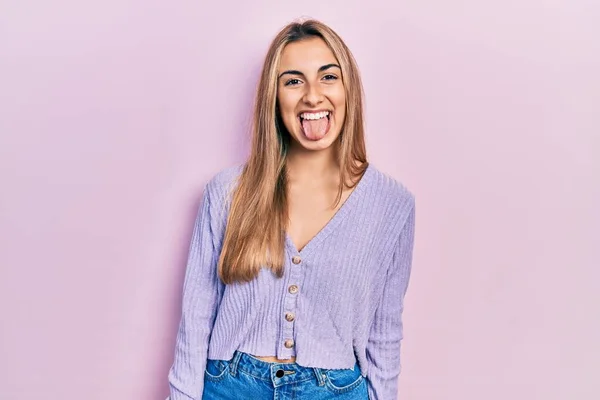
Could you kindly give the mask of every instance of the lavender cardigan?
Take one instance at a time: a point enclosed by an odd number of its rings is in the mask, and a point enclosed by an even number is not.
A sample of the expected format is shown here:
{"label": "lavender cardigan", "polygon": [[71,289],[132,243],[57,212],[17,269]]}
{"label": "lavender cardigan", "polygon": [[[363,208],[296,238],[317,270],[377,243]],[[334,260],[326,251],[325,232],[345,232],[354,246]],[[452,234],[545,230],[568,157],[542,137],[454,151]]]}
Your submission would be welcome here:
{"label": "lavender cardigan", "polygon": [[[174,361],[168,375],[171,400],[202,400],[204,372],[207,358],[229,360],[237,350],[260,356],[275,356],[281,359],[296,357],[296,363],[302,366],[330,369],[352,368],[357,360],[362,374],[367,379],[369,400],[396,400],[400,370],[400,344],[402,337],[402,311],[411,269],[415,219],[414,196],[401,184],[370,165],[358,185],[327,225],[300,252],[286,235],[284,276],[280,280],[264,267],[256,279],[248,283],[225,285],[218,278],[216,266],[222,246],[232,190],[242,169],[240,164],[217,173],[206,186],[192,236],[183,290],[182,314],[176,341]],[[296,317],[290,322],[283,317],[287,313],[293,313]]]}

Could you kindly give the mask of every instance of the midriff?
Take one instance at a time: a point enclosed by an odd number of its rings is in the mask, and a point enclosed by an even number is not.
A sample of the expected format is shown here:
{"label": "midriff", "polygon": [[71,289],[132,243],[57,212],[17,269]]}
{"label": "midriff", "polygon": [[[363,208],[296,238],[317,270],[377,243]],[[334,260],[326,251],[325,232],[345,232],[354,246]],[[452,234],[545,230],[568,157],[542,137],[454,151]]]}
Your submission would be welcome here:
{"label": "midriff", "polygon": [[295,357],[293,356],[292,355],[291,359],[287,359],[283,360],[273,356],[259,356],[253,355],[253,357],[257,358],[266,362],[277,363],[291,363],[295,362]]}

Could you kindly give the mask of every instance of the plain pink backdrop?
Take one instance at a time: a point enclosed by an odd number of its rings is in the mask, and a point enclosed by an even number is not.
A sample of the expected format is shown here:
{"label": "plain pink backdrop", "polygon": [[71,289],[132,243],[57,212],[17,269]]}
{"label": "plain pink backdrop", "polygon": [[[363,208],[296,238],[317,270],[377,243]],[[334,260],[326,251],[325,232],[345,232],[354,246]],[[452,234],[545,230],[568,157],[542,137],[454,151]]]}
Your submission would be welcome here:
{"label": "plain pink backdrop", "polygon": [[371,163],[405,183],[416,194],[418,207],[417,238],[412,279],[407,300],[400,398],[406,400],[600,399],[600,296],[598,292],[600,276],[600,6],[596,0],[414,1],[255,1],[219,2],[154,0],[56,1],[2,0],[0,10],[0,400],[97,400],[164,399],[167,393],[167,372],[172,360],[185,260],[194,217],[204,183],[221,168],[243,161],[248,149],[247,127],[255,82],[268,42],[282,25],[299,16],[315,16],[335,28],[353,50],[362,72],[367,96],[368,147]]}

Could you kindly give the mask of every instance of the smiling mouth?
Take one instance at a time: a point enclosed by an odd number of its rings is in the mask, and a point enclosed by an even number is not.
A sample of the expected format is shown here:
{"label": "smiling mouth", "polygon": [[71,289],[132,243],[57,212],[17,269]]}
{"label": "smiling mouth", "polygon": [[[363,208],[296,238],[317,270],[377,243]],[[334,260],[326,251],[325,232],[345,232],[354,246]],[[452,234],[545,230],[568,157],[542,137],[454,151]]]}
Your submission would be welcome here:
{"label": "smiling mouth", "polygon": [[329,131],[331,125],[330,121],[332,112],[328,111],[323,111],[314,113],[308,112],[303,112],[298,115],[300,122],[301,129],[305,137],[312,141],[321,140]]}

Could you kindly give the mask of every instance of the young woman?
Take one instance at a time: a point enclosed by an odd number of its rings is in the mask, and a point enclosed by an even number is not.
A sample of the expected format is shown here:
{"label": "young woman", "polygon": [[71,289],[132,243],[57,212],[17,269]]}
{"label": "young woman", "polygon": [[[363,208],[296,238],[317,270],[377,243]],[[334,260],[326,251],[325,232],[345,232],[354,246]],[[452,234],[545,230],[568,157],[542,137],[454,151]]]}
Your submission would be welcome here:
{"label": "young woman", "polygon": [[222,170],[207,183],[193,233],[184,285],[182,315],[177,337],[174,363],[169,373],[170,400],[227,399],[327,399],[396,400],[399,373],[403,302],[411,269],[414,228],[414,197],[403,185],[368,164],[364,139],[362,89],[357,66],[348,48],[334,31],[316,20],[289,24],[276,36],[268,51],[258,86],[253,123],[253,141],[250,155],[246,163]]}

